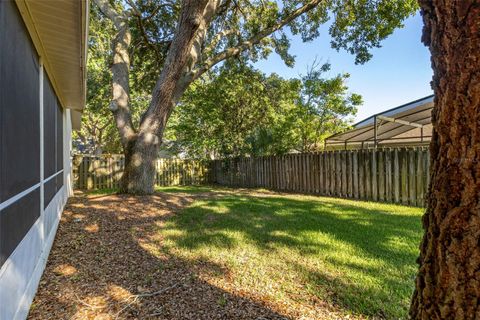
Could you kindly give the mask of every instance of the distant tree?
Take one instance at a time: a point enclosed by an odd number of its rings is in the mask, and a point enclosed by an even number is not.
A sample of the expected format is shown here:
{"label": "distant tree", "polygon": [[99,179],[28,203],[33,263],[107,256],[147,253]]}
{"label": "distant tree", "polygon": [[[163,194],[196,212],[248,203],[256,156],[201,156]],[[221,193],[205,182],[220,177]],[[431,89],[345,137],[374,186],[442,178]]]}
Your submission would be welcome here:
{"label": "distant tree", "polygon": [[177,146],[191,157],[212,158],[238,156],[255,153],[250,140],[260,128],[266,128],[277,122],[280,112],[292,108],[294,99],[298,93],[298,83],[281,79],[275,76],[267,77],[262,73],[241,63],[235,64],[229,63],[221,68],[209,79],[197,82],[186,92],[172,116],[171,122],[168,127],[167,135],[177,142]]}
{"label": "distant tree", "polygon": [[426,212],[423,218],[424,237],[420,248],[419,267],[410,313],[411,319],[480,319],[480,0],[441,1],[419,0],[424,23],[422,42],[430,48],[433,73],[432,87],[435,93],[434,108],[432,113],[433,133],[430,149],[431,156],[429,193]]}
{"label": "distant tree", "polygon": [[212,158],[248,155],[261,155],[282,154],[296,150],[303,152],[318,150],[325,136],[347,128],[351,116],[356,113],[356,108],[361,102],[361,97],[356,94],[349,94],[345,81],[349,74],[337,75],[332,78],[325,78],[323,74],[331,69],[329,64],[320,65],[316,64],[311,67],[306,75],[300,79],[285,80],[274,74],[267,77],[262,73],[242,63],[228,63],[209,79],[193,84],[184,95],[180,103],[174,112],[166,133],[170,140],[176,141],[175,147],[185,152],[191,157]]}
{"label": "distant tree", "polygon": [[[160,2],[145,0],[128,0],[124,1],[94,0],[100,9],[112,22],[115,29],[115,35],[112,41],[112,100],[110,104],[120,136],[126,161],[121,191],[132,193],[153,193],[154,169],[154,160],[162,143],[163,135],[168,120],[175,106],[190,85],[215,66],[230,58],[240,56],[254,60],[266,57],[273,49],[281,56],[287,65],[292,65],[295,58],[288,53],[289,40],[283,28],[287,26],[294,35],[300,35],[305,42],[319,36],[319,27],[333,17],[333,22],[330,28],[333,48],[345,49],[356,55],[356,62],[361,63],[370,58],[369,48],[375,47],[396,28],[401,26],[404,19],[415,12],[417,8],[415,0],[344,0],[336,1],[314,0],[303,1],[295,0],[272,1],[260,0],[191,0]],[[145,82],[156,78],[149,106],[143,112],[138,125],[134,124],[129,103],[130,93],[130,67],[132,62],[143,63],[139,59],[131,57],[132,37],[143,40],[145,49],[139,52],[146,56],[155,56],[144,68]]]}
{"label": "distant tree", "polygon": [[298,122],[295,125],[299,138],[299,146],[298,151],[305,152],[320,150],[320,145],[327,136],[341,131],[345,129],[351,124],[352,116],[356,114],[358,106],[362,104],[362,97],[357,94],[349,94],[346,82],[350,75],[348,73],[344,74],[339,74],[332,78],[324,78],[324,73],[330,71],[331,65],[328,63],[321,65],[315,62],[309,69],[307,74],[301,78],[302,87],[297,115]]}
{"label": "distant tree", "polygon": [[[307,74],[298,79],[289,80],[297,84],[290,88],[298,90],[286,97],[294,100],[285,100],[280,103],[275,115],[267,126],[261,127],[257,130],[257,134],[249,138],[252,144],[254,154],[280,154],[293,151],[304,152],[310,152],[317,151],[323,148],[323,140],[330,135],[345,130],[351,124],[352,118],[357,113],[357,107],[363,103],[360,95],[348,92],[348,88],[346,84],[349,74],[339,74],[329,79],[324,74],[330,71],[331,67],[329,63],[321,64],[314,62],[308,69]],[[274,88],[273,95],[278,90]]]}

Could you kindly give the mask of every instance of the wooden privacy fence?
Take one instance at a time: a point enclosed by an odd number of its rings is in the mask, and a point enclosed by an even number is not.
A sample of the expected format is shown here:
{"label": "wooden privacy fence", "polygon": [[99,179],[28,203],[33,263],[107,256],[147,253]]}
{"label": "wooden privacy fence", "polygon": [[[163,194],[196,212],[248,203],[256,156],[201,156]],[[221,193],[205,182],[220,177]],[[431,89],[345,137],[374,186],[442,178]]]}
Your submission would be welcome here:
{"label": "wooden privacy fence", "polygon": [[260,187],[283,191],[315,194],[347,198],[396,203],[423,207],[429,181],[429,153],[428,148],[422,147],[414,148],[387,148],[383,149],[331,151],[315,153],[249,158],[242,158],[213,161],[213,182],[221,185],[241,187]]}
{"label": "wooden privacy fence", "polygon": [[[90,190],[112,188],[118,188],[124,168],[124,157],[120,155],[94,156],[76,155],[73,160],[73,171],[75,188],[85,190]],[[209,183],[209,163],[205,163],[201,161],[172,159],[158,159],[155,164],[156,168],[156,185],[161,186],[186,185],[197,185]]]}
{"label": "wooden privacy fence", "polygon": [[[429,150],[423,146],[413,148],[387,148],[375,150],[348,150],[301,154],[290,154],[279,156],[237,158],[207,162],[191,160],[167,159],[156,160],[156,185],[162,186],[179,185],[195,185],[215,183],[221,185],[236,187],[259,187],[283,191],[314,194],[347,198],[396,203],[423,207],[429,181]],[[91,156],[74,156],[74,176],[76,188],[87,190],[111,188],[118,188],[124,167],[123,155],[97,157]]]}

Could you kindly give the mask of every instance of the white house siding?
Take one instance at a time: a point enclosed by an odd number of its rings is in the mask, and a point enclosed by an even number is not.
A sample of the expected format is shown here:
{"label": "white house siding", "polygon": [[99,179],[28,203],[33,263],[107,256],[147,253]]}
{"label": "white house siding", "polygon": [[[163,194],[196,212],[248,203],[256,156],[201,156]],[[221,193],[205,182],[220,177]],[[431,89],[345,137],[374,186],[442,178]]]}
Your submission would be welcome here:
{"label": "white house siding", "polygon": [[[63,108],[55,109],[59,102],[53,90],[54,99],[47,103],[44,96],[49,79],[40,57],[31,43],[26,29],[14,1],[0,1],[0,50],[0,320],[25,319],[34,296],[49,254],[63,209],[68,197],[72,194],[71,179],[71,127],[70,110]],[[22,71],[14,68],[16,58],[25,60],[25,64],[32,65],[26,78],[31,77],[31,82],[24,81]],[[55,118],[48,120],[49,115],[43,112],[48,108],[55,111]],[[23,96],[37,97],[38,101],[29,105],[25,105],[29,100]],[[46,187],[53,193],[46,198]],[[52,172],[51,160],[56,162]],[[28,112],[35,115],[32,119],[28,117]],[[13,170],[19,170],[17,175]]]}

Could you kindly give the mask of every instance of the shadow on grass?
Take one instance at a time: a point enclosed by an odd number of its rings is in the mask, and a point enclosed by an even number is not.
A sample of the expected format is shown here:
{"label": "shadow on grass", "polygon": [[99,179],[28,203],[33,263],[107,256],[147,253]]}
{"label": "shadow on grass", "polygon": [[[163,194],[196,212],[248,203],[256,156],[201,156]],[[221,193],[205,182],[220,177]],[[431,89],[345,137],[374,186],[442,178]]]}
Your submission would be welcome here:
{"label": "shadow on grass", "polygon": [[[248,251],[257,251],[270,257],[276,252],[275,259],[283,260],[286,266],[294,269],[303,282],[304,288],[321,299],[327,299],[354,313],[384,318],[398,318],[405,317],[413,287],[413,280],[416,269],[417,248],[421,237],[420,209],[390,205],[366,203],[323,198],[315,200],[280,196],[252,196],[242,195],[230,195],[198,201],[171,219],[164,229],[169,240],[173,242],[174,246],[194,251],[212,247],[226,252],[241,248]],[[324,268],[313,268],[319,260]],[[300,263],[306,259],[311,263]]]}
{"label": "shadow on grass", "polygon": [[[192,203],[193,199],[185,196],[162,194],[135,197],[126,195],[80,194],[70,199],[63,215],[49,259],[36,296],[30,310],[29,319],[257,319],[289,319],[257,301],[231,293],[214,286],[203,280],[190,261],[158,251],[152,242],[159,240],[156,228],[170,218],[173,213]],[[205,261],[200,261],[204,268],[222,274],[229,272],[224,267]],[[133,295],[157,292],[161,293],[136,299]]]}
{"label": "shadow on grass", "polygon": [[[421,236],[420,209],[335,199],[278,195],[258,192],[253,197],[248,191],[202,187],[163,187],[157,195],[140,197],[108,194],[101,192],[85,194],[69,200],[47,267],[30,315],[30,319],[59,318],[85,319],[97,317],[114,318],[119,314],[119,318],[197,319],[281,319],[302,317],[302,312],[290,313],[279,311],[254,295],[236,294],[213,285],[203,278],[206,272],[223,279],[243,277],[237,265],[246,265],[248,256],[254,256],[252,269],[257,269],[267,283],[285,281],[296,282],[283,296],[274,297],[274,304],[281,305],[290,299],[313,308],[320,308],[318,303],[304,300],[306,294],[340,307],[343,315],[351,313],[388,319],[405,317],[412,289],[416,267],[417,247]],[[163,294],[140,299],[130,306],[127,297],[145,290],[149,292],[168,288],[177,285]],[[228,263],[231,257],[236,259],[234,266]],[[283,280],[283,275],[293,275]]]}

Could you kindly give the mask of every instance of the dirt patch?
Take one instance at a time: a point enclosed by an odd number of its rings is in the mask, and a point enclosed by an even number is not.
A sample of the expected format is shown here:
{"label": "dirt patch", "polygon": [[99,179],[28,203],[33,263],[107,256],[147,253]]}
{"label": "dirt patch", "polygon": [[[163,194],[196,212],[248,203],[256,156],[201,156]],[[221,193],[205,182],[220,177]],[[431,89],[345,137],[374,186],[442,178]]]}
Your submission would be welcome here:
{"label": "dirt patch", "polygon": [[[47,266],[29,314],[29,319],[239,319],[302,319],[294,309],[290,311],[279,301],[275,303],[262,301],[242,294],[242,290],[226,287],[222,289],[203,280],[199,275],[209,272],[222,276],[228,283],[229,272],[222,267],[206,261],[187,262],[151,246],[158,246],[162,239],[157,230],[170,216],[177,213],[197,199],[214,196],[212,193],[197,194],[159,193],[152,196],[136,197],[124,195],[88,195],[79,193],[70,199],[63,215]],[[337,318],[331,314],[325,318]]]}

